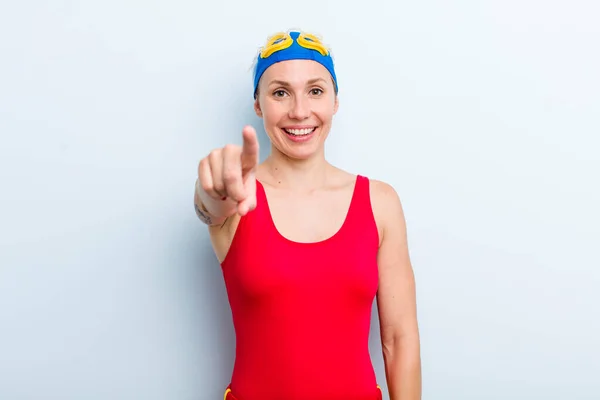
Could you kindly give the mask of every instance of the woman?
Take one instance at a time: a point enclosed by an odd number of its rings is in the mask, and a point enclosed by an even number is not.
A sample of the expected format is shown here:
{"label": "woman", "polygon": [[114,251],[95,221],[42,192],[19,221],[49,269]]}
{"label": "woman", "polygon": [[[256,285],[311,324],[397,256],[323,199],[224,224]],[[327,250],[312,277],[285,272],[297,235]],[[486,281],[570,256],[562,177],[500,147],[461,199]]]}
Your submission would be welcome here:
{"label": "woman", "polygon": [[228,145],[212,151],[199,164],[194,201],[198,217],[209,226],[212,245],[222,268],[236,331],[236,358],[231,381],[224,399],[253,400],[374,400],[382,397],[369,355],[368,340],[373,299],[377,298],[386,376],[391,400],[415,400],[421,397],[420,348],[416,314],[414,277],[407,248],[405,221],[400,201],[394,189],[386,183],[351,174],[329,164],[324,157],[324,145],[338,106],[338,84],[330,52],[315,36],[300,32],[289,32],[272,36],[257,56],[254,82],[255,112],[262,120],[271,144],[271,155],[259,165],[259,149],[255,130],[248,126],[243,129],[243,146]]}

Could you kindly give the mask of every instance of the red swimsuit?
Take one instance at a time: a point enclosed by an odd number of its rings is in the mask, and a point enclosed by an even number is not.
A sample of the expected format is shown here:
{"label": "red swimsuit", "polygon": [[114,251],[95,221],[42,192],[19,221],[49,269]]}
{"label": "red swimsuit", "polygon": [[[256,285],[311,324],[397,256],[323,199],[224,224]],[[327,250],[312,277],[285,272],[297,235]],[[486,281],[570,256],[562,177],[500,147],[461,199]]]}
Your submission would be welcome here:
{"label": "red swimsuit", "polygon": [[314,243],[298,243],[285,238],[278,232],[272,220],[263,186],[257,181],[257,208],[241,218],[229,251],[222,265],[236,336],[236,356],[228,397],[242,400],[375,400],[381,397],[370,357],[368,344],[372,306],[378,287],[377,255],[379,242],[378,233],[370,202],[369,179],[358,175],[349,211],[341,228],[332,238]]}

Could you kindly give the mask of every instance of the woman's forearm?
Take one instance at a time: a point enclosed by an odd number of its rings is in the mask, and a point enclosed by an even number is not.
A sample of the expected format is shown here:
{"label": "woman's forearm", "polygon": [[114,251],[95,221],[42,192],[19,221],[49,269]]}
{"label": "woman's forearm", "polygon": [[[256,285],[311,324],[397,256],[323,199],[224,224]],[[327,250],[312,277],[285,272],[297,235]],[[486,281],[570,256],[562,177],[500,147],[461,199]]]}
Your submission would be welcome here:
{"label": "woman's forearm", "polygon": [[413,338],[404,338],[393,341],[394,343],[383,346],[383,352],[386,376],[390,400],[421,400],[421,367],[419,338],[417,336]]}

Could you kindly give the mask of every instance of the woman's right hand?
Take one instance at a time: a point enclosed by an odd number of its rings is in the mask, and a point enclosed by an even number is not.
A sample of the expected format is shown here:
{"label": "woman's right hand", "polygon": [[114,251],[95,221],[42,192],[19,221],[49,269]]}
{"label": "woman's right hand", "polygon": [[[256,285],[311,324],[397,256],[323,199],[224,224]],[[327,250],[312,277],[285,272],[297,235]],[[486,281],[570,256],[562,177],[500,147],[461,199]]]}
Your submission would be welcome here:
{"label": "woman's right hand", "polygon": [[207,211],[214,217],[228,217],[236,212],[242,216],[256,207],[256,181],[255,174],[259,159],[259,145],[255,129],[249,125],[242,130],[243,142],[242,146],[230,144],[212,151],[200,161],[198,169],[198,177],[199,187],[197,191],[199,197]]}

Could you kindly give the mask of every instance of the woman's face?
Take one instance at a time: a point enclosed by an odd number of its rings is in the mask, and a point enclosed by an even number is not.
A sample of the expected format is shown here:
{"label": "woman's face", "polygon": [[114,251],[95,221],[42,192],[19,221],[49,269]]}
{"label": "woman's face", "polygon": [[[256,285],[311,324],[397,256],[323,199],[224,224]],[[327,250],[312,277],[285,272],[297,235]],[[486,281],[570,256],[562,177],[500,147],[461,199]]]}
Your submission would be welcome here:
{"label": "woman's face", "polygon": [[325,141],[330,131],[333,117],[338,108],[338,102],[332,78],[327,69],[317,62],[310,60],[290,60],[277,63],[269,67],[264,73],[259,83],[258,94],[255,104],[255,110],[258,116],[263,118],[264,126],[273,146],[280,152],[293,159],[307,159],[317,154],[322,154]]}

